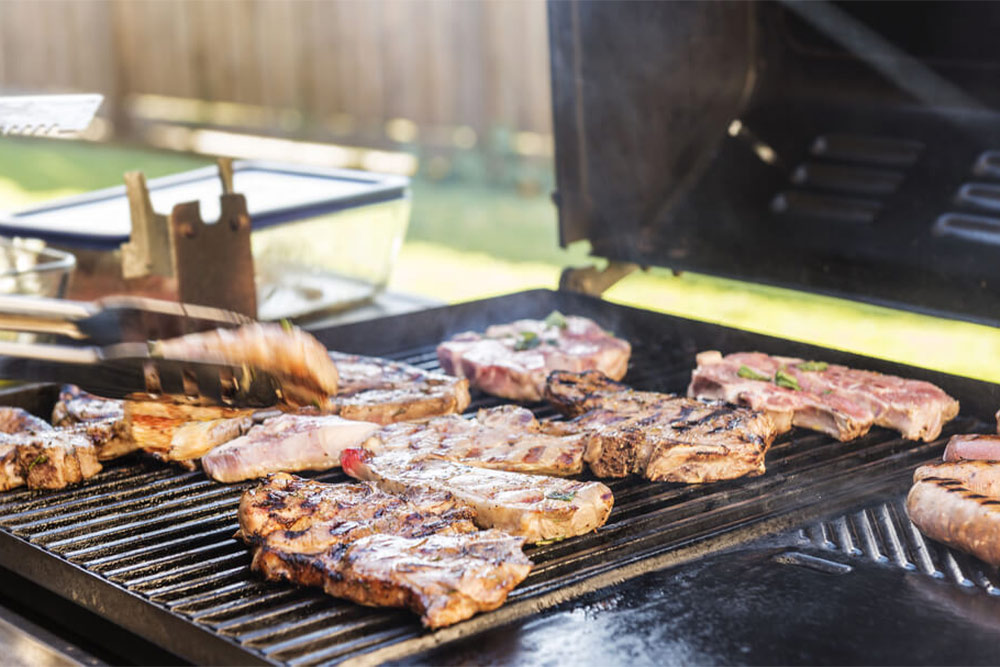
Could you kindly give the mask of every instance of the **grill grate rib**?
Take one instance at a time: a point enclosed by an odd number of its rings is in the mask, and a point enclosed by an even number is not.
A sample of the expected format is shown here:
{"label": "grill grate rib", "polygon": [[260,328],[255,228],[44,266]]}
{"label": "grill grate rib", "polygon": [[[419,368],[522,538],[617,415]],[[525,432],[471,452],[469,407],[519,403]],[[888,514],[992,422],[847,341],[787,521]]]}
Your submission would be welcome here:
{"label": "grill grate rib", "polygon": [[[192,625],[197,640],[236,650],[248,659],[304,666],[336,661],[425,636],[414,616],[405,612],[366,608],[326,596],[318,591],[263,581],[249,570],[250,558],[244,546],[234,538],[238,498],[247,484],[224,486],[207,480],[201,472],[184,472],[135,457],[110,464],[94,481],[79,488],[47,493],[16,491],[0,494],[0,540],[30,541],[53,557],[86,569],[106,585],[140,597],[143,603]],[[909,443],[880,428],[854,443],[838,443],[820,435],[796,431],[776,442],[767,458],[768,473],[761,477],[701,486],[654,484],[635,479],[608,481],[616,497],[609,523],[595,533],[526,550],[536,566],[527,580],[510,595],[511,602],[531,600],[589,576],[699,540],[706,540],[777,515],[832,502],[848,493],[847,479],[895,480],[899,472],[940,452],[946,434],[985,428],[972,418],[959,418],[937,443]],[[993,577],[919,537],[898,506],[890,504],[810,526],[802,534],[820,547],[920,571],[998,593]],[[673,344],[668,331],[633,339],[633,361],[627,381],[636,388],[685,392],[694,346]],[[426,345],[388,356],[430,370],[439,369],[433,346]],[[470,410],[501,404],[498,399],[476,395]],[[310,476],[332,483],[348,479],[336,471]],[[553,416],[549,408],[534,406],[537,415]],[[184,655],[186,648],[179,640],[171,649]],[[873,483],[869,492],[876,495],[884,487]],[[614,312],[609,304],[600,304],[600,312]]]}

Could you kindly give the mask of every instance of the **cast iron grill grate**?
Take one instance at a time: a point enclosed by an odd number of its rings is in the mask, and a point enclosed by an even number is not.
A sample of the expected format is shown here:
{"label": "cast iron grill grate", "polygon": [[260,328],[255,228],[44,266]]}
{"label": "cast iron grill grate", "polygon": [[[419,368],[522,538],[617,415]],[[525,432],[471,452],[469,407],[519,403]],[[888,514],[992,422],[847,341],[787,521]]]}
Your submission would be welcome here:
{"label": "cast iron grill grate", "polygon": [[830,521],[817,523],[800,531],[800,537],[820,549],[929,576],[968,589],[979,589],[993,596],[1000,596],[1000,573],[972,556],[953,550],[941,544],[925,538],[908,518],[905,509],[905,495],[880,503],[859,511],[846,514]]}
{"label": "cast iron grill grate", "polygon": [[[246,484],[224,486],[210,481],[200,472],[187,472],[139,459],[113,464],[85,486],[46,494],[14,490],[0,495],[0,563],[100,613],[177,654],[201,662],[263,662],[311,665],[357,658],[393,658],[426,649],[436,641],[460,635],[429,635],[409,612],[362,607],[324,595],[319,591],[263,581],[250,571],[248,552],[234,537],[238,499]],[[616,504],[607,525],[595,533],[526,550],[537,566],[501,609],[450,629],[458,633],[482,630],[581,593],[587,585],[609,585],[636,568],[662,567],[763,534],[798,527],[818,517],[857,506],[860,496],[884,497],[885,485],[909,474],[908,469],[938,454],[950,433],[985,429],[983,422],[960,416],[936,443],[912,443],[880,428],[853,442],[837,443],[824,436],[797,430],[777,441],[768,456],[766,476],[703,486],[655,484],[633,479],[609,481]],[[639,389],[683,392],[691,372],[691,345],[664,344],[669,331],[660,332],[661,338],[636,336],[628,382]],[[432,345],[386,355],[428,369],[438,368]],[[497,399],[475,395],[470,411],[499,403]],[[319,480],[335,482],[348,479],[340,472],[315,475]],[[538,407],[540,417],[553,416],[549,409]]]}

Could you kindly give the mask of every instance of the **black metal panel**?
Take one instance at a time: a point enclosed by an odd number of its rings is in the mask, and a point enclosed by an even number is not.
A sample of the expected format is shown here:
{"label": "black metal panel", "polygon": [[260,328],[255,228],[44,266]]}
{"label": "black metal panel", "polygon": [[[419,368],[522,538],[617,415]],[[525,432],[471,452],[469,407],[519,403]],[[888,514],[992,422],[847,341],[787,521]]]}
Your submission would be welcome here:
{"label": "black metal panel", "polygon": [[1000,20],[1000,7],[994,3],[940,2],[846,3],[782,3],[596,2],[575,1],[549,3],[557,183],[562,243],[590,238],[595,255],[839,295],[854,299],[996,324],[1000,322],[1000,168],[1000,99],[995,82],[1000,74],[1000,50],[986,28]]}
{"label": "black metal panel", "polygon": [[[634,479],[610,481],[616,503],[608,524],[595,533],[527,550],[537,567],[501,609],[435,633],[423,632],[413,614],[365,608],[306,589],[265,582],[249,571],[249,555],[234,537],[238,497],[247,484],[220,485],[198,472],[185,472],[136,458],[113,464],[87,485],[56,492],[11,491],[0,495],[0,564],[188,660],[210,663],[284,663],[302,665],[354,659],[369,662],[397,658],[534,617],[538,611],[657,569],[680,564],[879,498],[902,488],[915,465],[941,454],[945,437],[934,443],[910,443],[881,428],[848,444],[799,430],[780,439],[769,452],[765,476],[702,486],[650,483]],[[577,295],[538,291],[330,329],[318,334],[329,346],[349,351],[382,354],[427,368],[437,368],[433,344],[452,332],[518,317],[543,316],[553,308],[591,316],[634,342],[634,355],[626,381],[645,389],[684,391],[696,351],[703,349],[758,349],[845,362],[932,380],[963,401],[964,413],[945,432],[988,430],[993,408],[1000,400],[996,386],[614,305]],[[51,402],[52,392],[21,392],[19,402],[44,415]],[[472,408],[499,403],[496,399],[476,395]],[[329,482],[346,479],[340,472],[316,475]],[[548,640],[563,645],[566,638],[549,635]],[[543,407],[535,408],[541,417],[552,414]],[[628,650],[623,643],[608,650]]]}

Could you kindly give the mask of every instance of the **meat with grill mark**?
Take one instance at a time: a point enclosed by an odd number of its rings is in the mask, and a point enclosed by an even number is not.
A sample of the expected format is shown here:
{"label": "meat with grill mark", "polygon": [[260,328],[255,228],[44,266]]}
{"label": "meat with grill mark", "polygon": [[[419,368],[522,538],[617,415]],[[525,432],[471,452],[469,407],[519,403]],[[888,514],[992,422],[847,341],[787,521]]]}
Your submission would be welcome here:
{"label": "meat with grill mark", "polygon": [[574,419],[557,427],[565,432],[586,434],[586,450],[584,459],[599,477],[621,477],[639,473],[652,481],[703,483],[761,474],[765,471],[765,455],[776,434],[773,424],[762,413],[717,402],[708,402],[661,393],[636,391],[595,371],[581,373],[555,372],[550,375],[546,390],[546,398],[557,410]]}
{"label": "meat with grill mark", "polygon": [[385,424],[436,416],[461,413],[469,406],[469,380],[427,371],[405,363],[379,358],[330,352],[339,374],[339,393],[331,399],[332,405],[330,411],[347,419]]}
{"label": "meat with grill mark", "polygon": [[534,474],[565,476],[579,474],[583,469],[584,437],[578,434],[562,435],[558,429],[536,419],[531,411],[517,406],[500,406],[493,408],[480,410],[474,418],[468,419],[456,415],[435,418],[425,422],[410,422],[386,426],[377,433],[377,439],[368,449],[377,453],[397,451],[449,460],[478,467]]}
{"label": "meat with grill mark", "polygon": [[554,313],[544,320],[523,319],[511,323],[489,326],[484,333],[464,332],[438,345],[437,355],[442,368],[449,374],[469,379],[471,385],[487,393],[515,400],[538,401],[542,399],[547,375],[554,370],[581,371],[595,369],[620,380],[626,373],[631,350],[630,344],[606,331],[593,321],[579,316],[565,316]]}
{"label": "meat with grill mark", "polygon": [[281,579],[322,588],[326,593],[365,605],[408,608],[421,615],[422,624],[432,629],[447,626],[478,613],[501,606],[510,590],[526,577],[532,566],[521,550],[524,540],[495,530],[478,531],[471,520],[475,513],[446,493],[415,491],[399,495],[386,494],[371,484],[326,484],[277,473],[243,494],[239,506],[240,536],[254,551],[252,567],[270,579]]}
{"label": "meat with grill mark", "polygon": [[[929,383],[819,362],[807,362],[800,358],[771,356],[755,352],[724,355],[716,351],[707,351],[698,354],[688,394],[693,397],[723,400],[766,412],[781,433],[797,426],[824,432],[844,442],[862,436],[874,425],[898,430],[905,439],[931,441],[938,437],[944,424],[958,414],[960,404],[939,388]],[[783,376],[780,385],[777,381],[779,373]]]}
{"label": "meat with grill mark", "polygon": [[69,429],[55,429],[46,422],[19,408],[0,407],[0,490],[7,490],[25,485],[33,489],[58,489],[80,482],[97,474],[101,469],[94,443],[85,433],[76,432],[76,427]]}
{"label": "meat with grill mark", "polygon": [[531,543],[552,539],[562,539],[591,532],[604,524],[610,515],[614,500],[611,490],[604,484],[472,467],[453,462],[401,452],[392,452],[379,455],[360,449],[347,449],[340,458],[345,472],[355,478],[374,482],[387,492],[396,493],[420,491],[446,492],[475,509],[477,525],[484,528],[496,528],[525,538]]}

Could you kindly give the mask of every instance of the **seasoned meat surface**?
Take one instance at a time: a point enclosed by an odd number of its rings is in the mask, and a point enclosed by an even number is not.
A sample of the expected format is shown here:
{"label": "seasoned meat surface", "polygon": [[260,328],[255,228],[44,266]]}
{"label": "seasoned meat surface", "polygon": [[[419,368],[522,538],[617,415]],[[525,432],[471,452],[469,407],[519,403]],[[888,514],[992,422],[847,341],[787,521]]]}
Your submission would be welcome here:
{"label": "seasoned meat surface", "polygon": [[376,455],[358,448],[344,451],[341,460],[345,472],[355,478],[375,482],[385,491],[395,493],[423,491],[448,493],[475,508],[477,525],[486,528],[497,528],[525,538],[530,542],[564,538],[584,534],[602,526],[608,519],[614,500],[611,490],[604,484],[478,468],[443,460],[417,457],[402,451]]}
{"label": "seasoned meat surface", "polygon": [[80,482],[97,474],[101,469],[93,442],[85,436],[65,429],[34,430],[12,434],[4,434],[0,440],[0,491],[24,485],[34,489],[58,489]]}
{"label": "seasoned meat surface", "polygon": [[13,434],[27,431],[31,432],[46,431],[51,431],[53,427],[42,419],[35,416],[21,408],[4,406],[0,406],[0,433],[7,434]]}
{"label": "seasoned meat surface", "polygon": [[326,593],[365,605],[409,608],[420,615],[425,627],[441,628],[503,604],[510,590],[526,577],[532,565],[520,549],[524,540],[495,530],[478,531],[469,519],[474,514],[447,494],[420,491],[399,495],[386,494],[370,484],[325,484],[278,473],[244,493],[239,506],[240,536],[254,548],[252,567],[270,579],[280,579],[323,588]]}
{"label": "seasoned meat surface", "polygon": [[201,459],[205,473],[217,481],[228,483],[262,476],[274,472],[292,472],[306,470],[324,470],[340,465],[340,453],[346,448],[358,446],[374,434],[379,425],[373,423],[352,421],[330,415],[315,416],[291,414],[283,414],[252,427],[246,434],[213,449]]}
{"label": "seasoned meat surface", "polygon": [[491,394],[515,400],[538,401],[542,399],[547,375],[554,370],[582,371],[596,369],[615,379],[621,379],[626,373],[632,346],[626,341],[615,337],[587,318],[554,313],[544,320],[520,320],[507,324],[489,326],[484,333],[466,332],[438,345],[437,355],[442,368],[449,374],[469,379],[472,386]]}
{"label": "seasoned meat surface", "polygon": [[188,422],[180,426],[172,434],[169,450],[162,455],[163,460],[178,462],[191,462],[204,456],[217,447],[248,433],[254,424],[253,417],[244,415],[238,417]]}
{"label": "seasoned meat surface", "polygon": [[339,372],[339,392],[332,400],[332,412],[348,419],[386,424],[435,416],[461,413],[469,404],[468,380],[427,371],[408,364],[384,359],[331,352],[331,356]]}
{"label": "seasoned meat surface", "polygon": [[473,466],[518,472],[563,476],[579,474],[583,469],[584,436],[577,434],[566,435],[552,434],[552,428],[536,419],[531,411],[517,406],[502,406],[479,411],[475,418],[468,419],[455,415],[435,418],[425,422],[409,422],[389,425],[379,431],[371,449],[376,452],[401,451],[445,459]]}
{"label": "seasoned meat surface", "polygon": [[338,389],[338,372],[325,347],[311,335],[296,327],[286,327],[276,324],[253,323],[234,329],[223,329],[187,335],[179,338],[157,341],[153,352],[164,357],[249,366],[271,374],[281,383],[283,401],[294,406],[318,405],[321,409],[329,406],[329,397],[336,394]]}
{"label": "seasoned meat surface", "polygon": [[844,442],[865,434],[874,424],[897,430],[907,439],[930,441],[938,437],[944,424],[958,414],[959,403],[933,384],[821,362],[811,362],[791,357],[775,357],[760,353],[737,353],[724,356],[715,351],[699,353],[688,392],[691,397],[720,399],[766,412],[781,432],[797,425],[827,433]]}
{"label": "seasoned meat surface", "polygon": [[52,417],[52,425],[58,427],[65,427],[87,422],[116,418],[121,420],[124,416],[124,401],[116,399],[106,399],[83,391],[75,385],[63,385],[60,390],[59,399],[54,407]]}
{"label": "seasoned meat surface", "polygon": [[718,402],[708,402],[661,393],[636,391],[595,371],[576,373],[561,371],[550,374],[545,395],[557,409],[575,419],[558,427],[565,431],[584,434],[586,445],[584,459],[595,474],[601,477],[622,477],[632,474],[641,474],[652,481],[703,483],[763,473],[765,455],[776,434],[773,423],[762,413]]}

